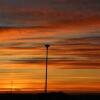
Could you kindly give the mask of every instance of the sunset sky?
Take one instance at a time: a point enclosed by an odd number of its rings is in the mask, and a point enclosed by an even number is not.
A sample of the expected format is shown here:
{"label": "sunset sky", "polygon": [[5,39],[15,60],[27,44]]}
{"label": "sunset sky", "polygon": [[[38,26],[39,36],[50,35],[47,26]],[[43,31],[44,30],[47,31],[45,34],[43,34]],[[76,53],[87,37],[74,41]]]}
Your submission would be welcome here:
{"label": "sunset sky", "polygon": [[59,91],[71,93],[70,92],[100,92],[100,0],[0,0],[0,92],[10,91],[13,90],[13,92],[40,92],[40,91],[44,92],[45,74],[45,58],[46,50],[44,44],[50,44],[49,51],[48,75],[48,91],[54,91],[58,92]]}

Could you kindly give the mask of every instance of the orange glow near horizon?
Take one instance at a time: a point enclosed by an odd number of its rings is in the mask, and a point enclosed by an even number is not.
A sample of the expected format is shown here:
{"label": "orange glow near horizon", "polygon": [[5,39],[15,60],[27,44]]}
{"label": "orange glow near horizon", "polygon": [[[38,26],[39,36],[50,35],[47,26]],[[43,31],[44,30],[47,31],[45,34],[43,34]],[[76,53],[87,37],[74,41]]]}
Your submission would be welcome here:
{"label": "orange glow near horizon", "polygon": [[57,92],[61,91],[68,93],[73,93],[87,92],[100,93],[100,1],[96,0],[56,0],[42,0],[23,0],[13,0],[13,3],[11,0],[7,1],[0,0],[0,93],[4,92],[4,93],[8,92],[19,93],[31,93],[44,92],[45,79],[45,75],[46,51],[45,44],[50,44],[48,55],[49,53],[48,62],[48,92],[54,91]]}
{"label": "orange glow near horizon", "polygon": [[[38,29],[38,33],[35,28],[36,33],[33,35],[34,29],[30,28],[21,29],[21,30],[17,28],[11,28],[6,31],[6,27],[3,32],[1,29],[1,34],[0,41],[1,45],[0,50],[0,91],[3,92],[11,92],[15,93],[40,92],[44,92],[45,72],[45,50],[44,43],[49,43],[52,45],[49,49],[49,53],[48,74],[48,91],[61,91],[70,93],[71,92],[100,92],[100,75],[99,70],[100,72],[99,64],[100,66],[100,59],[96,56],[100,54],[99,48],[100,49],[99,45],[90,45],[87,43],[91,43],[91,39],[89,38],[84,39],[84,36],[91,35],[95,36],[95,33],[88,33],[88,30],[86,33],[82,34],[76,34],[77,30],[76,30],[74,34],[70,33],[72,34],[67,33],[68,30],[66,30],[66,34],[61,35],[61,34],[56,32],[46,33],[48,34],[44,36],[44,34],[40,34],[39,29]],[[96,43],[100,40],[95,40],[93,37],[92,42]],[[23,34],[19,34],[19,30],[21,33]],[[65,44],[65,43],[69,43],[70,44]],[[10,36],[12,37],[7,37]]]}

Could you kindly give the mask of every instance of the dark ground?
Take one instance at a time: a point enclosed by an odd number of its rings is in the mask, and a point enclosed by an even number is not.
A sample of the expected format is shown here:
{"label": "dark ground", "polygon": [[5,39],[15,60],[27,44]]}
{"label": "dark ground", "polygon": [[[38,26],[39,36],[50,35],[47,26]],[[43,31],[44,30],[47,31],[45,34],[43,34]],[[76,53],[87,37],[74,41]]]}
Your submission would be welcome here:
{"label": "dark ground", "polygon": [[46,94],[42,93],[34,94],[0,94],[0,100],[100,100],[100,93],[92,93],[84,94],[86,93],[82,94],[67,94],[60,92],[58,93],[50,93]]}

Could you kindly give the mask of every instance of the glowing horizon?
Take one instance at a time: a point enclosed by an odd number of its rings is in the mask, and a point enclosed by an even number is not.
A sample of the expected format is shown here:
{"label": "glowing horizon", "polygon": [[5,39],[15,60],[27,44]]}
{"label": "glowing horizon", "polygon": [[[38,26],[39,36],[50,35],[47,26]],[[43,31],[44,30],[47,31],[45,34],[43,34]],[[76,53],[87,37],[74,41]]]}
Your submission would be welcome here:
{"label": "glowing horizon", "polygon": [[42,0],[42,2],[39,0],[33,1],[35,0],[24,0],[24,2],[20,0],[9,0],[9,2],[6,0],[0,0],[0,93],[9,91],[18,92],[40,92],[38,91],[44,92],[45,74],[45,44],[50,44],[49,52],[48,75],[48,91],[54,91],[58,92],[59,91],[71,93],[70,92],[100,92],[100,1],[98,0],[47,0]]}

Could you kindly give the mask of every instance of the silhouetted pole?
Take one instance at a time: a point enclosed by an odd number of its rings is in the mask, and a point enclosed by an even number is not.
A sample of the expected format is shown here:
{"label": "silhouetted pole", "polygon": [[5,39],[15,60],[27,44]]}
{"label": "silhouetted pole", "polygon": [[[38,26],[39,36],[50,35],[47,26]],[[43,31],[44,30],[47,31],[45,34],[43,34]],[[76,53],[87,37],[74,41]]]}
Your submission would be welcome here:
{"label": "silhouetted pole", "polygon": [[46,49],[46,70],[44,71],[46,71],[45,75],[46,73],[45,80],[45,93],[49,92],[48,91],[48,85],[47,87],[48,82],[47,84],[48,78],[48,49],[50,45],[47,44],[45,45]]}
{"label": "silhouetted pole", "polygon": [[13,81],[11,81],[11,94],[13,94]]}

